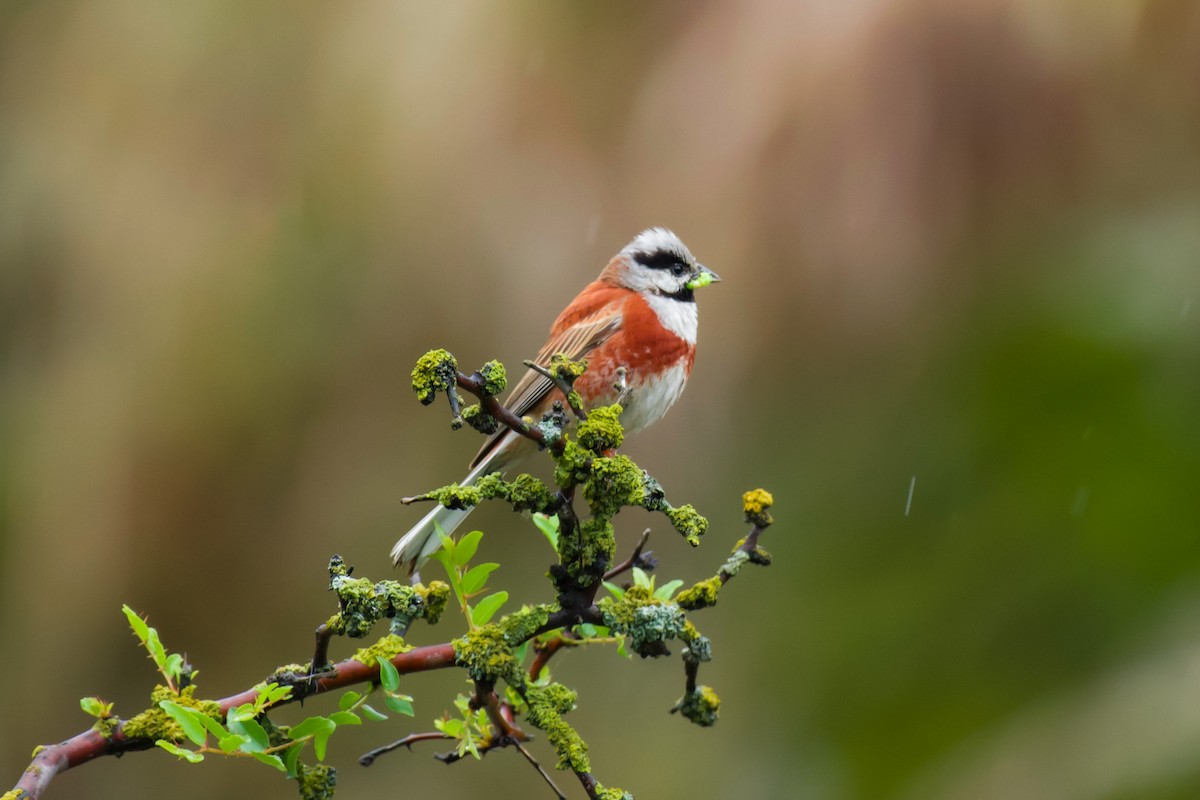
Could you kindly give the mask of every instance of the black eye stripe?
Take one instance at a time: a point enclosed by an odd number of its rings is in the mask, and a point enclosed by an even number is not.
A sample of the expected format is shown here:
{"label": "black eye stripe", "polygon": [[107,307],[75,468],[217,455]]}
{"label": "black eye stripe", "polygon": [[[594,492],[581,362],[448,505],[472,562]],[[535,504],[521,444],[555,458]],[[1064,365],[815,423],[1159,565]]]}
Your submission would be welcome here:
{"label": "black eye stripe", "polygon": [[635,257],[639,263],[649,268],[656,269],[671,269],[677,264],[687,268],[686,264],[680,256],[669,251],[657,251],[650,253],[637,253]]}

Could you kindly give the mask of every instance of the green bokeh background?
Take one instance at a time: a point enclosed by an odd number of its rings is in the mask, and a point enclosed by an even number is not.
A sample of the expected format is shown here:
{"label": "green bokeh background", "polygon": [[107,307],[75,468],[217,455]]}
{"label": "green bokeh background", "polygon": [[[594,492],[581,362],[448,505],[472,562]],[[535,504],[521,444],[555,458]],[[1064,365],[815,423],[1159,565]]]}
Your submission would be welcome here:
{"label": "green bokeh background", "polygon": [[[581,693],[572,721],[592,745],[595,774],[642,797],[1115,799],[1200,797],[1200,6],[1186,0],[899,0],[628,3],[95,3],[8,3],[0,13],[0,785],[15,782],[33,747],[86,728],[76,698],[100,694],[125,714],[141,709],[154,677],[118,610],[129,602],[200,668],[201,693],[222,697],[309,653],[312,628],[331,611],[323,565],[335,551],[371,578],[388,574],[387,548],[420,515],[400,497],[459,477],[478,443],[411,397],[407,373],[422,351],[444,345],[468,364],[529,357],[559,309],[641,227],[671,226],[724,281],[701,293],[700,352],[687,394],[669,417],[625,450],[714,523],[704,547],[692,552],[653,516],[627,511],[618,534],[628,548],[647,524],[668,578],[708,576],[740,533],[739,494],[758,485],[775,492],[774,566],[739,578],[698,622],[716,649],[701,678],[724,699],[718,726],[701,731],[665,713],[683,689],[679,659],[625,663],[609,650],[560,657],[556,674]],[[446,769],[420,749],[359,768],[357,754],[437,717],[463,684],[452,674],[410,678],[420,720],[339,732],[331,744],[343,796],[539,796],[538,777],[512,752]],[[150,753],[97,761],[58,778],[50,797],[291,797],[295,788],[262,767],[238,762],[190,766]],[[545,598],[545,544],[529,524],[497,508],[472,518],[489,533],[481,555],[505,563],[493,580],[523,602]],[[413,636],[427,643],[453,635],[451,620]]]}

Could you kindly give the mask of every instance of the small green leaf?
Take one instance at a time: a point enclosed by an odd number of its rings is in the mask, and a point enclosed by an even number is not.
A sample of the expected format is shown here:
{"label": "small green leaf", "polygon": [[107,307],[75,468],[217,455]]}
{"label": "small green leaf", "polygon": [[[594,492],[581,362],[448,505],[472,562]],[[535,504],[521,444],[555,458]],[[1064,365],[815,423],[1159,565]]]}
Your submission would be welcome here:
{"label": "small green leaf", "polygon": [[385,704],[391,711],[411,717],[415,715],[414,709],[411,696],[389,693],[385,695]]}
{"label": "small green leaf", "polygon": [[254,758],[275,768],[282,772],[288,772],[287,768],[282,760],[278,755],[262,753],[252,753]]}
{"label": "small green leaf", "polygon": [[454,738],[459,738],[463,731],[465,723],[460,719],[440,719],[434,721],[435,727],[448,736]]}
{"label": "small green leaf", "polygon": [[474,556],[476,552],[483,535],[482,531],[476,530],[468,533],[461,538],[457,544],[453,554],[452,563],[456,566],[461,567],[466,565]]}
{"label": "small green leaf", "polygon": [[266,705],[274,704],[290,697],[292,692],[292,686],[281,685],[273,683],[267,685],[260,696]]}
{"label": "small green leaf", "polygon": [[169,655],[166,659],[163,668],[164,674],[170,678],[176,680],[180,677],[184,660],[181,654],[175,653]]}
{"label": "small green leaf", "polygon": [[369,721],[378,722],[386,721],[388,717],[374,709],[373,707],[368,704],[363,704],[360,709],[363,716],[367,718]]}
{"label": "small green leaf", "polygon": [[291,777],[296,777],[298,771],[299,757],[304,745],[301,743],[288,748],[284,752],[283,759],[287,774]]}
{"label": "small green leaf", "polygon": [[340,697],[338,702],[339,710],[344,711],[349,709],[361,698],[360,694],[354,691],[347,691]]}
{"label": "small green leaf", "polygon": [[312,716],[303,720],[290,728],[288,735],[292,738],[296,740],[311,736],[315,736],[319,731],[326,731],[326,735],[331,734],[337,725],[329,719],[322,716]]}
{"label": "small green leaf", "polygon": [[230,734],[229,732],[221,722],[203,713],[199,713],[195,716],[215,738],[219,739]]}
{"label": "small green leaf", "polygon": [[109,716],[111,712],[112,704],[103,702],[100,698],[94,697],[85,697],[80,699],[80,705],[82,710],[93,717],[102,718]]}
{"label": "small green leaf", "polygon": [[166,650],[159,637],[156,628],[150,627],[146,644],[151,656],[155,663],[161,670],[165,669],[167,659]]}
{"label": "small green leaf", "polygon": [[483,588],[490,573],[499,567],[500,565],[496,563],[482,563],[471,568],[463,577],[461,584],[462,590],[465,595],[471,595]]}
{"label": "small green leaf", "polygon": [[532,515],[532,520],[535,526],[542,532],[556,552],[558,547],[559,527],[559,520],[557,515],[548,516],[540,513],[536,513]]}
{"label": "small green leaf", "polygon": [[649,575],[643,570],[637,567],[632,567],[632,573],[635,586],[636,586],[648,589],[653,589],[653,582]]}
{"label": "small green leaf", "polygon": [[471,611],[472,622],[477,626],[485,625],[508,599],[508,593],[505,591],[500,591],[483,598]]}
{"label": "small green leaf", "polygon": [[319,761],[324,761],[327,748],[328,740],[337,726],[333,726],[328,729],[322,729],[315,734],[313,740],[314,753]]}
{"label": "small green leaf", "polygon": [[242,747],[250,741],[249,737],[235,734],[228,734],[218,739],[218,746],[221,751],[225,753],[231,753],[242,749]]}
{"label": "small green leaf", "polygon": [[664,601],[669,601],[677,589],[683,585],[683,580],[676,579],[671,581],[656,589],[653,596],[657,599]]}
{"label": "small green leaf", "polygon": [[202,712],[182,706],[170,700],[163,700],[159,702],[159,706],[180,725],[186,736],[197,745],[204,746],[207,737],[206,726],[196,717],[203,716]]}
{"label": "small green leaf", "polygon": [[618,600],[623,598],[625,594],[625,590],[615,584],[608,581],[603,581],[602,583],[603,587],[611,593]]}
{"label": "small green leaf", "polygon": [[246,719],[242,720],[231,720],[229,726],[231,733],[243,735],[250,740],[242,749],[246,752],[260,752],[270,747],[269,737],[265,730],[259,722],[253,719]]}
{"label": "small green leaf", "polygon": [[122,609],[127,618],[131,628],[144,646],[146,644],[149,634],[149,626],[140,616],[127,605],[123,605]]}
{"label": "small green leaf", "polygon": [[331,714],[330,719],[340,726],[351,725],[362,725],[362,720],[358,715],[351,711],[341,710]]}
{"label": "small green leaf", "polygon": [[380,669],[380,682],[385,691],[389,692],[393,692],[397,690],[399,686],[399,674],[397,668],[387,659],[382,656],[377,656]]}
{"label": "small green leaf", "polygon": [[155,745],[175,755],[185,759],[192,763],[197,763],[204,760],[204,755],[200,753],[184,748],[179,747],[173,743],[162,739],[155,741]]}

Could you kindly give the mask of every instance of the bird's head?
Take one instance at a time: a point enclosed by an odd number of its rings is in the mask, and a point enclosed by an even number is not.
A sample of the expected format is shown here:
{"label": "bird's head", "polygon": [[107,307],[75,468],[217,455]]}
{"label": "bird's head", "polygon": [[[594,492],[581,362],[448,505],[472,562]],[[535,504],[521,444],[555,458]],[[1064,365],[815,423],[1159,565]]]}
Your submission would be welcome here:
{"label": "bird's head", "polygon": [[699,263],[679,238],[672,232],[663,228],[650,228],[640,233],[614,258],[605,271],[605,277],[626,288],[646,294],[667,297],[686,302],[694,302],[694,290],[720,280],[716,273]]}

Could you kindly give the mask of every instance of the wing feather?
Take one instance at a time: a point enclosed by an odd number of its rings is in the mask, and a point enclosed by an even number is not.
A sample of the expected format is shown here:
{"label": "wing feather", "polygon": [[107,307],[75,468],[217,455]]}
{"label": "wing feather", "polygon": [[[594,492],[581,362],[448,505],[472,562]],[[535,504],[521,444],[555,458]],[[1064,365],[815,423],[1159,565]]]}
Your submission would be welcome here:
{"label": "wing feather", "polygon": [[[538,353],[534,361],[541,366],[547,366],[555,353],[562,353],[572,360],[578,360],[585,357],[612,336],[622,326],[622,304],[601,296],[596,299],[608,299],[590,314],[561,329],[557,325],[550,338]],[[553,388],[553,383],[530,368],[514,387],[503,404],[519,416],[525,416],[538,406],[549,394]],[[503,428],[488,438],[471,463],[472,468],[484,460],[487,456],[510,431]]]}

